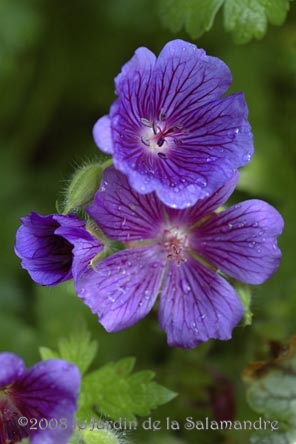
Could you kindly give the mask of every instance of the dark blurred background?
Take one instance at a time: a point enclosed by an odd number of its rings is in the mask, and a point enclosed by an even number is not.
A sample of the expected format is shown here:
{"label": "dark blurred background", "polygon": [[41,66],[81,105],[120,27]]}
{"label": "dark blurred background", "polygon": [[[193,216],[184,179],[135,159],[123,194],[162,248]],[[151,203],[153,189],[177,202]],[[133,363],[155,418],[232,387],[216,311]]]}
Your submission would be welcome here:
{"label": "dark blurred background", "polygon": [[[37,287],[22,268],[13,251],[15,234],[20,218],[32,210],[45,214],[55,212],[56,201],[62,198],[62,192],[77,165],[100,157],[92,138],[92,127],[98,117],[106,113],[115,97],[113,79],[138,46],[146,46],[157,53],[168,40],[178,38],[193,41],[184,31],[174,35],[164,28],[159,18],[157,0],[0,0],[0,127],[1,167],[0,182],[1,203],[0,236],[0,349],[18,352],[29,365],[39,359],[38,346],[56,347],[57,339],[76,329],[84,321],[100,344],[99,364],[128,355],[136,356],[139,368],[151,368],[157,371],[159,381],[183,395],[156,413],[156,417],[170,413],[176,419],[213,413],[212,402],[225,402],[225,410],[232,410],[234,401],[236,416],[251,414],[244,400],[244,388],[240,380],[240,373],[247,361],[270,357],[271,344],[285,342],[295,332],[296,292],[295,254],[296,248],[296,190],[295,181],[296,159],[296,46],[295,7],[291,8],[287,21],[282,27],[270,26],[264,39],[241,46],[235,45],[230,35],[223,29],[221,12],[217,17],[213,28],[195,43],[205,48],[208,54],[220,57],[228,64],[233,74],[232,91],[245,91],[254,135],[256,153],[252,161],[242,172],[239,188],[233,199],[263,198],[283,213],[286,225],[280,244],[284,258],[279,271],[269,282],[252,290],[253,326],[235,329],[233,340],[225,344],[212,341],[192,351],[174,350],[167,347],[164,334],[159,330],[156,311],[138,325],[124,332],[108,335],[74,294],[70,284],[52,289]],[[235,401],[222,394],[209,397],[208,385],[215,388],[214,380],[226,379],[235,392]],[[195,442],[196,435],[192,432],[178,432],[162,442]],[[161,443],[161,434],[150,434],[144,442]],[[215,442],[232,442],[231,435],[218,437]],[[212,442],[210,438],[203,437],[203,443]]]}

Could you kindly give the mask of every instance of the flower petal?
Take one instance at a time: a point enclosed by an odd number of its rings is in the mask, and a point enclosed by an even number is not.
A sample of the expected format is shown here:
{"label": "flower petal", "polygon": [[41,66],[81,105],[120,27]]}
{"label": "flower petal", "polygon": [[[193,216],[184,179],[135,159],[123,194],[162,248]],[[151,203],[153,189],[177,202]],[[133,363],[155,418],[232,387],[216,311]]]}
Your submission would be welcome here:
{"label": "flower petal", "polygon": [[231,338],[232,331],[243,316],[243,307],[233,288],[220,276],[191,258],[179,266],[172,262],[164,281],[159,304],[159,318],[162,329],[166,331],[169,345],[187,348],[192,348],[211,338],[226,340]]}
{"label": "flower petal", "polygon": [[[38,424],[37,430],[30,429],[30,441],[34,444],[66,444],[73,431],[74,421],[74,416],[77,406],[77,401],[80,385],[80,374],[76,366],[67,362],[57,359],[53,359],[38,363],[26,372],[14,385],[17,402],[22,405],[21,411],[24,416],[33,417],[39,420],[45,418],[48,422],[53,419],[52,427],[46,427],[41,429]],[[64,422],[65,428],[61,423],[62,418],[66,419]]]}
{"label": "flower petal", "polygon": [[100,149],[104,152],[108,154],[112,154],[113,152],[113,145],[111,133],[111,123],[110,119],[108,115],[106,115],[102,117],[95,123],[93,130],[93,135],[95,142]]}
{"label": "flower petal", "polygon": [[153,78],[155,82],[154,105],[155,114],[158,115],[160,111],[171,118],[178,119],[182,118],[182,114],[185,112],[191,113],[196,111],[196,108],[215,99],[219,98],[226,92],[230,85],[232,80],[231,73],[226,64],[221,60],[215,57],[207,56],[204,50],[196,47],[197,46],[182,40],[173,40],[165,45],[160,53],[156,63]]}
{"label": "flower petal", "polygon": [[164,262],[159,256],[158,246],[147,246],[145,247],[123,250],[105,259],[96,265],[94,269],[89,269],[76,283],[76,292],[90,308],[92,312],[98,315],[99,321],[108,332],[117,331],[128,327],[134,324],[147,315],[154,303],[160,287],[164,266]]}
{"label": "flower petal", "polygon": [[150,90],[150,82],[152,73],[156,59],[155,55],[148,49],[144,47],[140,47],[135,52],[134,56],[123,66],[120,74],[115,79],[116,92],[120,98],[122,110],[126,109],[126,118],[132,123],[136,125],[140,125],[140,117],[147,117],[151,113]]}
{"label": "flower petal", "polygon": [[0,388],[10,384],[16,379],[20,377],[25,371],[25,366],[23,360],[16,355],[12,353],[8,352],[2,352],[0,355]]}
{"label": "flower petal", "polygon": [[276,242],[277,238],[281,233],[283,228],[283,220],[280,214],[271,206],[264,201],[256,200],[249,200],[229,208],[225,211],[214,216],[208,220],[194,232],[194,243],[196,249],[204,258],[230,276],[247,283],[254,284],[261,284],[275,272],[279,265],[281,254]]}
{"label": "flower petal", "polygon": [[129,184],[127,178],[121,173],[113,167],[108,167],[103,174],[100,188],[96,194],[93,203],[87,208],[87,212],[97,223],[104,232],[109,238],[121,241],[131,241],[155,238],[159,231],[159,227],[163,222],[163,204],[156,198],[155,194],[141,195],[135,192]]}
{"label": "flower petal", "polygon": [[[22,260],[21,266],[27,270],[33,280],[42,285],[52,286],[72,278],[71,266],[72,262],[72,246],[62,237],[55,234],[55,230],[59,227],[59,222],[55,219],[55,215],[44,216],[31,212],[28,216],[21,218],[22,224],[17,231],[16,235],[15,252]],[[71,223],[75,227],[81,224],[80,220],[71,216],[60,216],[60,221],[62,220],[66,225]]]}
{"label": "flower petal", "polygon": [[199,223],[201,219],[208,216],[226,202],[230,196],[233,192],[237,184],[239,177],[239,172],[235,171],[232,177],[221,187],[217,191],[213,193],[208,197],[200,200],[194,205],[187,209],[181,210],[177,209],[166,208],[166,212],[172,224],[176,225],[189,227],[190,225],[194,225]]}
{"label": "flower petal", "polygon": [[72,269],[73,280],[79,279],[80,275],[85,271],[90,264],[91,260],[95,258],[99,253],[103,251],[104,247],[103,243],[98,239],[94,237],[87,231],[86,231],[85,227],[74,229],[70,227],[61,227],[56,230],[56,233],[62,236],[73,245],[72,255],[73,253]]}

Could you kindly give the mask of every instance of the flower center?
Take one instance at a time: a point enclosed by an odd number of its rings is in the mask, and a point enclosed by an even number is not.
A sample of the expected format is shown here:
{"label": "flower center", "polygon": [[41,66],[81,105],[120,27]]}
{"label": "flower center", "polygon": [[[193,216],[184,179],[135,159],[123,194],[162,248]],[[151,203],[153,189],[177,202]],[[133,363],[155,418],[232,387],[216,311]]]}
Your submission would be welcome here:
{"label": "flower center", "polygon": [[181,140],[177,137],[184,133],[181,123],[174,126],[170,126],[165,120],[165,116],[162,114],[160,114],[160,119],[155,121],[151,121],[147,119],[143,118],[140,119],[142,124],[143,124],[143,128],[140,134],[142,144],[148,148],[150,152],[157,154],[161,158],[166,160],[168,152],[172,144],[176,145],[181,143]]}
{"label": "flower center", "polygon": [[13,392],[12,388],[7,387],[0,390],[0,442],[4,444],[12,444],[16,443],[20,441],[24,438],[29,436],[28,430],[28,426],[24,426],[22,427],[18,424],[18,420],[22,415],[17,407],[14,402],[13,396]]}
{"label": "flower center", "polygon": [[169,228],[164,230],[163,235],[163,239],[162,244],[168,260],[176,261],[175,262],[178,266],[183,262],[187,262],[187,254],[189,243],[188,235],[178,228]]}

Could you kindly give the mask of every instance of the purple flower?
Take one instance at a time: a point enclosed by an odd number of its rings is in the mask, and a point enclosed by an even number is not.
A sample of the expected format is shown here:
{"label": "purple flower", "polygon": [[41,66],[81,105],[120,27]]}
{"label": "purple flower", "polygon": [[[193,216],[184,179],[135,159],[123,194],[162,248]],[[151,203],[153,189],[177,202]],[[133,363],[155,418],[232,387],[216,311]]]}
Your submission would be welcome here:
{"label": "purple flower", "polygon": [[238,180],[237,171],[227,183],[210,196],[200,201],[191,208],[180,210],[169,208],[159,201],[155,193],[144,195],[138,194],[132,189],[124,175],[113,168],[108,168],[103,175],[101,186],[87,211],[109,238],[123,242],[127,248],[104,259],[92,269],[87,269],[76,283],[76,292],[98,317],[107,331],[117,331],[132,325],[148,314],[159,294],[159,318],[162,329],[166,331],[169,345],[191,348],[210,338],[225,340],[231,338],[232,329],[240,320],[243,314],[243,307],[235,291],[225,279],[226,275],[249,284],[261,284],[275,272],[280,262],[281,253],[276,244],[276,239],[283,229],[283,221],[277,210],[261,200],[250,200],[233,206],[222,212],[213,212],[225,202],[232,192]]}
{"label": "purple flower", "polygon": [[8,443],[13,444],[28,436],[32,444],[66,444],[73,431],[73,417],[77,407],[77,401],[80,385],[80,374],[76,366],[67,362],[57,359],[47,360],[36,364],[31,369],[26,369],[23,360],[13,353],[0,353],[0,443]]}
{"label": "purple flower", "polygon": [[166,44],[157,58],[151,51],[144,47],[137,49],[131,60],[123,66],[121,73],[115,79],[116,92],[119,98],[111,105],[110,114],[99,119],[94,128],[94,138],[96,143],[104,152],[112,154],[115,167],[128,176],[130,185],[142,195],[155,191],[159,199],[167,205],[174,208],[185,208],[193,205],[200,199],[210,195],[232,177],[235,170],[249,162],[253,153],[253,144],[250,126],[247,119],[248,112],[243,93],[238,93],[223,97],[232,82],[230,70],[220,59],[206,55],[205,51],[190,43],[180,40],[175,40]]}
{"label": "purple flower", "polygon": [[74,277],[77,279],[79,275],[98,251],[103,249],[102,243],[85,230],[85,221],[79,219],[73,215],[67,215],[67,216],[55,214],[43,216],[31,211],[29,215],[21,219],[22,224],[18,230],[16,236],[15,252],[22,260],[22,267],[27,270],[33,280],[42,285],[52,286],[70,279]]}

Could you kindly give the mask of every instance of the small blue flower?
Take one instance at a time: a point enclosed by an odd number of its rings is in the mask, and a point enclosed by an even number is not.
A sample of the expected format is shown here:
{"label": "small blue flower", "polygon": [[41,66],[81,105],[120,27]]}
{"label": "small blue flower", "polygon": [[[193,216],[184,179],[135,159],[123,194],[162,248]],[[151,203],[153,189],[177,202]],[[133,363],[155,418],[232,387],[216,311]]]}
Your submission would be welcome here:
{"label": "small blue flower", "polygon": [[94,139],[100,149],[112,155],[114,166],[128,177],[130,185],[140,194],[145,194],[155,191],[159,199],[168,206],[181,209],[194,205],[198,200],[210,195],[231,178],[235,170],[249,162],[253,154],[253,140],[250,126],[247,119],[248,112],[246,103],[242,92],[223,97],[232,82],[230,70],[220,59],[206,55],[205,51],[190,43],[180,40],[175,40],[166,44],[157,58],[151,51],[144,47],[137,49],[131,60],[123,66],[121,73],[115,79],[117,98],[111,107],[109,115],[99,119],[94,127]]}
{"label": "small blue flower", "polygon": [[112,240],[123,242],[127,248],[104,259],[92,268],[87,268],[75,282],[77,293],[98,317],[100,322],[108,332],[117,331],[131,326],[148,314],[159,295],[159,318],[162,329],[166,331],[169,345],[191,348],[211,338],[225,340],[231,338],[232,331],[243,315],[243,307],[235,291],[227,281],[226,276],[251,284],[261,284],[275,272],[279,265],[281,254],[276,242],[283,229],[283,218],[273,207],[261,200],[249,200],[233,206],[221,212],[215,212],[233,192],[239,176],[237,171],[230,180],[211,195],[187,209],[173,209],[163,204],[154,193],[140,195],[132,188],[123,174],[112,167],[105,170],[100,187],[87,211],[105,234]]}
{"label": "small blue flower", "polygon": [[42,285],[53,286],[70,279],[79,275],[89,263],[94,256],[94,249],[97,253],[103,249],[103,244],[97,239],[92,236],[85,228],[85,221],[81,220],[74,215],[65,215],[53,214],[45,216],[32,212],[29,215],[21,219],[22,223],[16,234],[15,252],[22,260],[22,267],[27,270],[33,280]]}

